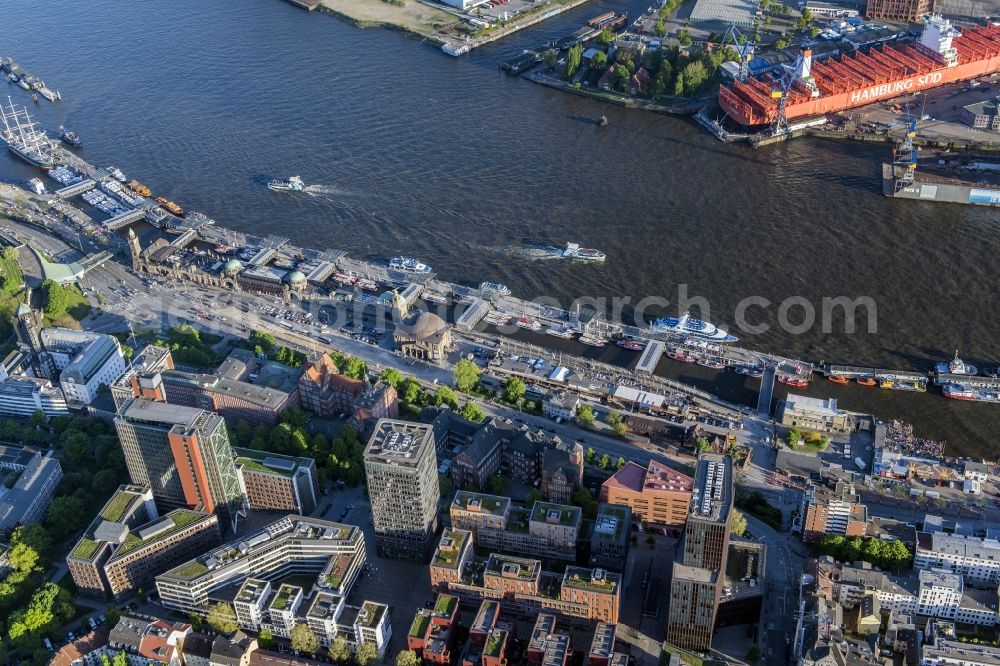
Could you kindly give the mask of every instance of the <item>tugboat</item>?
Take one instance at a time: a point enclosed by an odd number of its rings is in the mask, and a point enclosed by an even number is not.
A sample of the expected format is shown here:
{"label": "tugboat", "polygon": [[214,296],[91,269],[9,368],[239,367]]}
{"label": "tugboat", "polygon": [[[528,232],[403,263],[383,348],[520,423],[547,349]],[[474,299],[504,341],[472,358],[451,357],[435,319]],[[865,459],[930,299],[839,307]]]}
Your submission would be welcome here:
{"label": "tugboat", "polygon": [[59,137],[61,141],[73,147],[78,147],[82,145],[82,141],[78,135],[64,127],[60,127],[60,133]]}
{"label": "tugboat", "polygon": [[840,384],[846,384],[849,382],[849,378],[845,376],[833,374],[828,376],[829,381]]}
{"label": "tugboat", "polygon": [[864,386],[876,386],[877,384],[876,380],[871,377],[860,377],[856,379],[857,384]]}
{"label": "tugboat", "polygon": [[608,123],[608,118],[604,115],[602,115],[598,121],[597,123],[599,127],[607,127]]}
{"label": "tugboat", "polygon": [[304,191],[306,186],[299,176],[292,176],[287,181],[274,179],[269,181],[267,185],[268,189],[275,191]]}
{"label": "tugboat", "polygon": [[957,349],[954,358],[947,363],[943,362],[936,364],[935,369],[937,373],[941,374],[964,375],[972,376],[977,374],[977,367],[967,364],[959,358]]}
{"label": "tugboat", "polygon": [[797,376],[785,376],[779,375],[775,378],[779,383],[798,388],[803,388],[808,386],[808,380]]}

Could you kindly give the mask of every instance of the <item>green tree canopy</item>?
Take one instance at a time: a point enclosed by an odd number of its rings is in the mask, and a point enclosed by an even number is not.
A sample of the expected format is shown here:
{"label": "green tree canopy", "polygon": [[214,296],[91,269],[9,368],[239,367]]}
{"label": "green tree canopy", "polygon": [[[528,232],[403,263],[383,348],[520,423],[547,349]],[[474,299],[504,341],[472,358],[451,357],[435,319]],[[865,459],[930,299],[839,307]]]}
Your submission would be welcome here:
{"label": "green tree canopy", "polygon": [[416,653],[412,650],[403,650],[396,655],[396,666],[420,666],[420,660]]}
{"label": "green tree canopy", "polygon": [[482,409],[478,405],[471,401],[465,403],[462,408],[460,413],[463,418],[476,423],[480,423],[485,420],[486,416]]}
{"label": "green tree canopy", "polygon": [[730,528],[732,533],[738,536],[742,536],[746,533],[747,527],[747,521],[745,515],[741,512],[733,508],[730,518]]}
{"label": "green tree canopy", "polygon": [[526,391],[526,387],[523,381],[517,377],[512,376],[505,382],[505,391],[504,395],[506,400],[514,405],[525,396]]}
{"label": "green tree canopy", "polygon": [[595,421],[595,416],[592,408],[587,405],[582,405],[576,410],[575,418],[580,425],[587,428],[591,427]]}
{"label": "green tree canopy", "polygon": [[366,363],[361,359],[357,357],[351,357],[346,360],[343,370],[343,373],[349,377],[356,379],[361,379],[367,371]]}
{"label": "green tree canopy", "polygon": [[223,634],[230,634],[234,632],[239,628],[234,610],[230,603],[223,602],[219,602],[210,606],[207,618],[208,624],[216,631]]}
{"label": "green tree canopy", "polygon": [[292,629],[290,633],[290,641],[292,649],[312,655],[318,651],[320,646],[319,638],[310,629],[305,623],[298,623]]}
{"label": "green tree canopy", "polygon": [[358,666],[368,666],[378,660],[379,656],[378,650],[374,642],[366,641],[359,644],[355,652],[355,661]]}
{"label": "green tree canopy", "polygon": [[328,651],[329,656],[334,663],[345,663],[351,658],[351,650],[346,640],[342,635],[338,635],[329,646]]}
{"label": "green tree canopy", "polygon": [[398,388],[403,379],[403,375],[396,368],[386,368],[380,373],[379,378],[384,383],[394,387],[394,388]]}
{"label": "green tree canopy", "polygon": [[573,77],[579,69],[582,59],[582,46],[578,44],[569,48],[566,57],[566,79],[572,79]]}
{"label": "green tree canopy", "polygon": [[478,365],[466,359],[460,359],[455,365],[453,369],[453,381],[454,385],[458,390],[466,393],[471,391],[477,386],[482,372]]}

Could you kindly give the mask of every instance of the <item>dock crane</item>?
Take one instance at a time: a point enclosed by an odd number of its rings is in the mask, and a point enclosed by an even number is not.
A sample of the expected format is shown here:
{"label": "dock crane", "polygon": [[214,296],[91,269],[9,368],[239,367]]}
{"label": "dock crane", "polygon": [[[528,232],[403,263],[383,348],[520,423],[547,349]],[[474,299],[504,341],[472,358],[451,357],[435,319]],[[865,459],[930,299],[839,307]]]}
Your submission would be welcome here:
{"label": "dock crane", "polygon": [[739,56],[739,71],[736,79],[741,82],[745,82],[749,75],[749,62],[753,59],[755,47],[755,44],[753,40],[743,35],[738,29],[734,23],[727,29],[720,42],[720,46],[725,47],[730,39]]}
{"label": "dock crane", "polygon": [[910,114],[907,104],[906,127],[901,143],[893,152],[893,164],[895,180],[895,188],[897,192],[913,184],[918,161],[918,150],[914,143],[916,132],[917,117]]}
{"label": "dock crane", "polygon": [[795,62],[790,68],[786,67],[781,76],[775,82],[775,86],[771,92],[771,97],[777,101],[777,113],[771,127],[771,135],[777,135],[788,131],[788,124],[785,109],[788,95],[794,85],[795,81],[799,78],[803,62],[803,56],[800,52]]}

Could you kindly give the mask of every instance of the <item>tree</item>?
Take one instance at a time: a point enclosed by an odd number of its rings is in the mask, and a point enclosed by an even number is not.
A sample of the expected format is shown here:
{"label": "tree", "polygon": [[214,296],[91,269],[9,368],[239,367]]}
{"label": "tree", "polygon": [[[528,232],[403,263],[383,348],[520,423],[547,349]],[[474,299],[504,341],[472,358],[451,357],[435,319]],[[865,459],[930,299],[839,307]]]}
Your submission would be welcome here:
{"label": "tree", "polygon": [[63,446],[68,460],[73,463],[78,463],[91,452],[91,438],[84,433],[74,430],[68,432],[63,439]]}
{"label": "tree", "polygon": [[219,602],[210,606],[207,618],[208,625],[219,633],[226,634],[230,634],[234,632],[239,628],[234,610],[230,603],[223,602]]}
{"label": "tree", "polygon": [[420,660],[416,653],[412,650],[404,650],[397,654],[396,661],[396,666],[419,666]]}
{"label": "tree", "polygon": [[526,505],[531,506],[536,502],[542,499],[542,495],[538,489],[533,488],[527,493],[525,500]]}
{"label": "tree", "polygon": [[554,49],[548,49],[543,53],[543,58],[545,65],[548,69],[552,69],[556,66],[558,59],[558,52]]}
{"label": "tree", "polygon": [[668,60],[663,60],[656,75],[651,82],[651,92],[654,97],[663,94],[667,89],[673,76],[673,68]]}
{"label": "tree", "polygon": [[520,400],[524,398],[526,391],[526,387],[523,381],[516,377],[511,376],[507,381],[505,385],[505,399],[512,404],[517,404]]}
{"label": "tree", "polygon": [[477,386],[482,372],[478,365],[466,359],[460,359],[455,365],[453,369],[453,382],[455,387],[460,391],[467,393],[471,391]]}
{"label": "tree", "polygon": [[351,650],[346,640],[342,635],[338,635],[330,645],[328,649],[328,653],[331,659],[335,663],[342,663],[347,661],[351,655]]}
{"label": "tree", "polygon": [[677,33],[678,42],[681,46],[686,47],[691,45],[693,41],[690,34],[690,31],[686,29],[680,29]]}
{"label": "tree", "polygon": [[577,409],[575,417],[579,425],[586,428],[590,428],[595,421],[595,416],[592,408],[587,405],[582,405]]}
{"label": "tree", "polygon": [[630,72],[626,65],[622,64],[616,64],[612,72],[612,76],[615,86],[620,89],[624,89],[630,78]]}
{"label": "tree", "polygon": [[655,27],[655,31],[658,37],[663,38],[667,32],[666,21],[663,17],[657,20]]}
{"label": "tree", "polygon": [[421,388],[418,382],[411,378],[405,378],[401,384],[399,389],[399,393],[403,401],[410,404],[414,403],[419,399],[421,392]]}
{"label": "tree", "polygon": [[68,306],[68,299],[66,291],[64,287],[49,279],[45,279],[42,283],[41,287],[44,295],[44,313],[51,318],[59,317],[65,314]]}
{"label": "tree", "polygon": [[760,660],[761,656],[761,651],[760,647],[756,644],[752,644],[748,650],[746,657],[747,662],[752,666],[753,666]]}
{"label": "tree", "polygon": [[709,451],[711,448],[711,444],[709,440],[706,436],[702,435],[695,439],[695,447],[699,453],[703,453]]}
{"label": "tree", "polygon": [[9,262],[13,261],[17,261],[19,256],[17,249],[12,246],[6,246],[3,248],[2,255],[3,259]]}
{"label": "tree", "polygon": [[626,464],[626,460],[621,456],[619,456],[615,464],[615,470],[617,471],[622,469]]}
{"label": "tree", "polygon": [[683,72],[679,72],[674,82],[674,86],[673,93],[676,96],[680,96],[684,95],[684,76]]}
{"label": "tree", "polygon": [[620,437],[624,436],[627,431],[627,426],[624,419],[620,413],[612,411],[608,413],[606,419],[609,425],[611,425],[616,434]]}
{"label": "tree", "polygon": [[273,634],[270,630],[266,628],[262,628],[258,634],[258,640],[261,647],[268,649],[272,644],[274,639]]}
{"label": "tree", "polygon": [[112,660],[112,666],[129,666],[129,660],[127,654],[121,649],[114,657]]}
{"label": "tree", "polygon": [[814,26],[810,26],[809,31],[810,37],[814,39],[821,33],[821,31],[818,27]]}
{"label": "tree", "polygon": [[454,490],[454,486],[451,480],[447,475],[439,474],[439,493],[441,497],[448,497]]}
{"label": "tree", "polygon": [[598,40],[602,45],[607,46],[611,44],[614,40],[615,36],[613,32],[606,28],[601,30],[598,36]]}
{"label": "tree", "polygon": [[367,371],[366,363],[361,359],[357,357],[351,357],[346,360],[342,373],[354,379],[361,379]]}
{"label": "tree", "polygon": [[319,638],[313,633],[305,623],[298,623],[292,629],[290,633],[290,641],[292,649],[311,655],[316,653],[320,646]]}
{"label": "tree", "polygon": [[480,423],[485,420],[486,416],[482,409],[478,405],[471,401],[465,403],[460,412],[460,415],[464,418],[475,423]]}
{"label": "tree", "polygon": [[699,59],[685,65],[683,72],[684,80],[684,88],[686,96],[692,96],[697,90],[708,78],[709,74],[703,63]]}
{"label": "tree", "polygon": [[379,657],[378,649],[374,642],[366,641],[358,645],[355,652],[355,661],[358,666],[368,666],[376,661]]}
{"label": "tree", "polygon": [[730,528],[732,533],[738,536],[742,536],[746,533],[747,525],[747,520],[743,513],[734,509],[731,514],[730,521]]}
{"label": "tree", "polygon": [[599,508],[599,503],[595,499],[588,488],[582,487],[573,493],[571,500],[572,504],[581,508],[585,518],[592,519],[596,518],[597,512]]}
{"label": "tree", "polygon": [[802,435],[801,431],[797,428],[791,428],[788,432],[786,438],[788,445],[793,448],[798,446],[802,439]]}
{"label": "tree", "polygon": [[104,614],[107,621],[107,626],[113,629],[119,622],[121,614],[117,606],[109,605]]}
{"label": "tree", "polygon": [[453,409],[457,409],[458,405],[457,393],[449,387],[445,386],[439,386],[435,393],[435,403],[440,406],[441,404],[447,405]]}
{"label": "tree", "polygon": [[379,378],[382,382],[395,388],[398,388],[403,379],[402,374],[394,368],[386,368],[380,373]]}
{"label": "tree", "polygon": [[788,40],[784,38],[780,38],[776,40],[774,45],[776,49],[781,50],[787,48],[789,44]]}
{"label": "tree", "polygon": [[8,555],[9,563],[18,571],[24,573],[31,573],[35,568],[39,558],[39,553],[25,543],[18,543],[11,548]]}
{"label": "tree", "polygon": [[509,486],[510,480],[505,476],[498,474],[489,478],[487,482],[487,489],[492,493],[498,495],[505,495],[506,492]]}
{"label": "tree", "polygon": [[592,464],[596,456],[596,451],[591,447],[587,447],[585,454],[585,460],[587,464]]}
{"label": "tree", "polygon": [[611,458],[609,454],[606,453],[601,455],[598,462],[598,466],[603,469],[609,469],[611,465]]}
{"label": "tree", "polygon": [[582,46],[578,44],[568,49],[566,57],[566,79],[572,79],[574,75],[579,69],[582,59]]}
{"label": "tree", "polygon": [[598,51],[591,59],[591,68],[597,71],[603,71],[607,65],[608,58],[606,54],[602,51]]}
{"label": "tree", "polygon": [[73,495],[55,497],[50,503],[46,517],[46,524],[61,538],[76,532],[85,521],[86,515],[82,500],[75,494]]}
{"label": "tree", "polygon": [[259,346],[264,353],[270,352],[276,344],[276,339],[272,334],[261,331],[253,331],[248,340],[249,344],[256,347]]}

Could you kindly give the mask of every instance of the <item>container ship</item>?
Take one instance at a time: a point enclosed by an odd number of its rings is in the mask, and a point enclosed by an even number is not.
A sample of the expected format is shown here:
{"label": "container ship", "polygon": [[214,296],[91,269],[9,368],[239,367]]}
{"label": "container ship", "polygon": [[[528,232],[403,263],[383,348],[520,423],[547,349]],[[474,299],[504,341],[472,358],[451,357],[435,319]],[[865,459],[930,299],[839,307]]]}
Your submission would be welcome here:
{"label": "container ship", "polygon": [[[1000,27],[991,24],[958,30],[940,16],[927,17],[920,39],[914,43],[888,45],[849,55],[813,63],[811,51],[806,48],[798,61],[793,84],[785,97],[785,118],[789,121],[836,112],[1000,71]],[[719,87],[719,103],[724,112],[737,123],[749,127],[770,125],[778,118],[778,102],[783,95],[776,77],[750,78],[743,82],[735,81],[732,88]]]}

